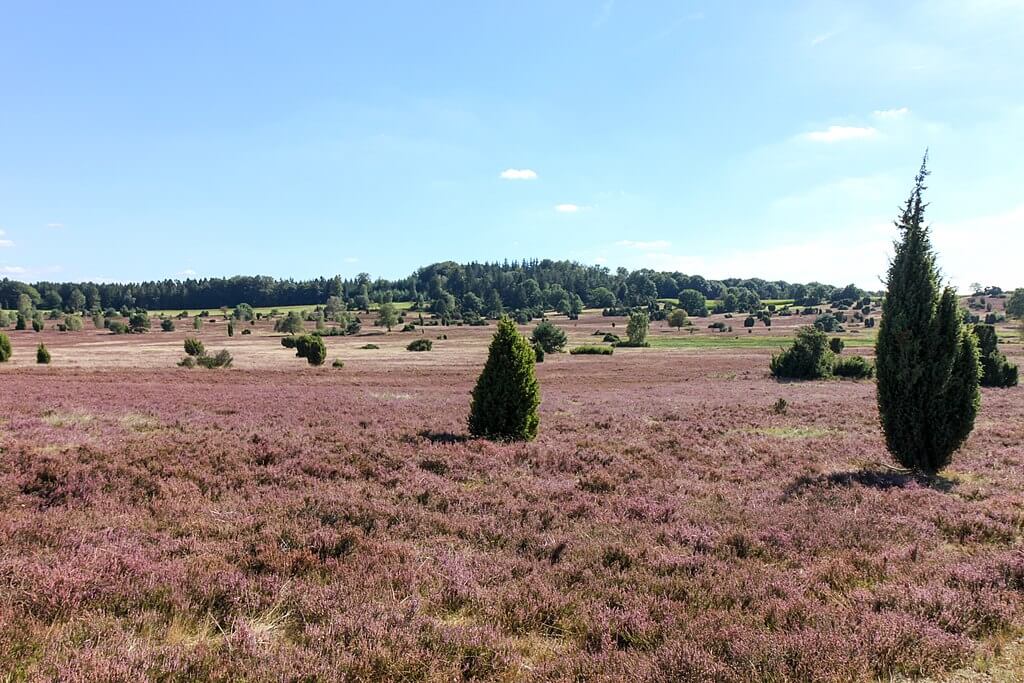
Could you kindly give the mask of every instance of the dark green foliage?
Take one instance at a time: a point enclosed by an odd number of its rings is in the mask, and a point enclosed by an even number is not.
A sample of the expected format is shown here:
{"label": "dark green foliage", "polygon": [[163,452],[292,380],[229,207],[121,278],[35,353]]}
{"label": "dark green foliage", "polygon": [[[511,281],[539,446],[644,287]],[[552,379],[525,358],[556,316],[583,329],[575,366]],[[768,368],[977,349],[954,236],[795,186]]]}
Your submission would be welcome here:
{"label": "dark green foliage", "polygon": [[668,313],[667,320],[670,326],[680,329],[690,323],[689,322],[686,311],[681,308],[677,308]]}
{"label": "dark green foliage", "polygon": [[229,337],[233,337],[234,335],[234,325],[233,321],[229,321],[227,324],[227,333]]}
{"label": "dark green foliage", "polygon": [[127,334],[130,330],[128,326],[124,322],[116,320],[110,320],[107,326],[111,333],[118,335],[123,334]]}
{"label": "dark green foliage", "polygon": [[630,346],[647,346],[647,338],[650,319],[646,312],[639,311],[630,314],[627,326],[627,331],[628,341]]}
{"label": "dark green foliage", "polygon": [[379,349],[379,346],[375,344],[369,343],[358,348],[365,350],[375,350]]}
{"label": "dark green foliage", "polygon": [[582,345],[569,350],[570,355],[613,355],[614,348],[609,346],[587,345]]}
{"label": "dark green foliage", "polygon": [[40,332],[44,330],[44,325],[43,321],[39,318],[34,317],[32,320],[32,327],[34,332]]}
{"label": "dark green foliage", "polygon": [[535,355],[536,362],[540,363],[544,362],[545,352],[543,346],[537,342],[533,342],[532,345]]}
{"label": "dark green foliage", "polygon": [[300,336],[295,339],[296,356],[306,358],[309,364],[315,366],[320,366],[325,362],[327,353],[325,345],[321,337],[317,335],[310,334]]}
{"label": "dark green foliage", "polygon": [[177,364],[180,367],[184,367],[190,369],[194,368],[196,365],[196,360],[193,356],[187,355]]}
{"label": "dark green foliage", "polygon": [[922,199],[927,171],[923,163],[914,188],[896,225],[902,234],[888,271],[886,300],[883,307],[876,348],[877,395],[881,421],[888,449],[904,467],[932,475],[948,465],[952,455],[964,442],[972,430],[980,402],[979,384],[980,368],[976,337],[964,329],[956,295],[952,288],[941,286],[927,226],[923,222],[925,206]]}
{"label": "dark green foliage", "polygon": [[193,338],[186,338],[184,341],[184,351],[190,356],[200,356],[205,354],[205,348],[203,344],[200,340]]}
{"label": "dark green foliage", "polygon": [[300,314],[295,311],[291,311],[284,317],[275,322],[274,331],[289,334],[298,334],[304,332],[304,323]]}
{"label": "dark green foliage", "polygon": [[198,331],[202,329],[203,322],[201,316],[195,316],[193,319],[193,328]]}
{"label": "dark green foliage", "polygon": [[1002,352],[998,350],[998,338],[995,328],[990,325],[978,324],[973,327],[973,331],[978,340],[980,361],[982,368],[981,386],[1003,388],[1016,386],[1018,382],[1018,367],[1010,363]]}
{"label": "dark green foliage", "polygon": [[225,348],[213,356],[204,355],[195,358],[195,363],[207,369],[226,368],[231,366],[233,360],[231,355]]}
{"label": "dark green foliage", "polygon": [[150,328],[150,319],[148,313],[142,310],[137,310],[130,315],[128,325],[131,332],[136,333],[142,333],[148,331]]}
{"label": "dark green foliage", "polygon": [[432,348],[432,341],[425,338],[419,338],[409,343],[406,347],[408,351],[430,351]]}
{"label": "dark green foliage", "polygon": [[819,316],[815,321],[814,326],[825,332],[832,332],[841,331],[841,327],[837,318],[833,314],[827,313]]}
{"label": "dark green foliage", "polygon": [[837,337],[832,337],[829,341],[829,347],[832,352],[836,354],[840,354],[843,350],[845,346],[844,342],[841,338]]}
{"label": "dark green foliage", "polygon": [[756,322],[756,318],[751,315],[745,318],[744,323],[744,327],[749,328],[755,327]]}
{"label": "dark green foliage", "polygon": [[286,336],[281,338],[281,345],[286,348],[292,349],[296,347],[296,342],[299,337],[293,336]]}
{"label": "dark green foliage", "polygon": [[620,339],[619,336],[611,333],[607,333],[603,335],[602,341],[609,343],[616,344],[620,343]]}
{"label": "dark green foliage", "polygon": [[505,315],[500,321],[489,349],[488,359],[473,391],[468,425],[470,433],[475,436],[503,440],[530,440],[535,439],[539,423],[538,407],[540,400],[539,389],[535,374],[535,354],[527,339],[518,332],[513,321]]}
{"label": "dark green foliage", "polygon": [[547,353],[555,353],[563,350],[567,342],[566,334],[563,330],[548,321],[542,321],[534,330],[531,339],[533,343],[538,345]]}
{"label": "dark green foliage", "polygon": [[27,329],[27,321],[28,319],[25,314],[19,312],[16,317],[15,330],[19,331]]}
{"label": "dark green foliage", "polygon": [[7,362],[10,358],[12,354],[12,348],[9,337],[5,334],[0,333],[0,362]]}
{"label": "dark green foliage", "polygon": [[252,334],[252,330],[248,328],[244,329],[243,329],[241,333],[243,335],[250,335]]}
{"label": "dark green foliage", "polygon": [[700,317],[707,316],[708,312],[706,304],[706,297],[699,291],[692,289],[685,289],[678,292],[679,307],[686,311],[688,315]]}
{"label": "dark green foliage", "polygon": [[833,374],[840,377],[862,379],[871,378],[874,373],[874,366],[864,358],[860,356],[849,356],[836,359],[832,369]]}
{"label": "dark green foliage", "polygon": [[773,355],[770,365],[772,375],[779,378],[802,379],[820,379],[829,377],[832,373],[834,355],[829,347],[827,334],[813,326],[808,326],[800,329],[792,346],[777,355]]}
{"label": "dark green foliage", "polygon": [[37,348],[36,358],[37,364],[49,364],[51,361],[51,357],[50,353],[44,344],[40,343]]}
{"label": "dark green foliage", "polygon": [[1006,315],[1015,318],[1024,318],[1024,288],[1017,288],[1012,294],[1006,303],[1005,308]]}
{"label": "dark green foliage", "polygon": [[175,329],[175,324],[173,320],[168,318],[161,321],[161,327],[162,331],[167,332],[173,332]]}
{"label": "dark green foliage", "polygon": [[344,367],[344,362],[340,359],[335,358],[332,363],[332,367],[336,368],[340,368],[339,369]]}

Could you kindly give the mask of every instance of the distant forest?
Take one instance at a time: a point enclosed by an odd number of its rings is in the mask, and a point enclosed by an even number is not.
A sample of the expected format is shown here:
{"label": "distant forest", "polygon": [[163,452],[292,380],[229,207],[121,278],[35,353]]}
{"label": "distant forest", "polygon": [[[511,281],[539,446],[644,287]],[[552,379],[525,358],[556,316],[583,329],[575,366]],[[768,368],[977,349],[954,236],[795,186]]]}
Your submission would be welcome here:
{"label": "distant forest", "polygon": [[343,302],[350,309],[368,309],[371,305],[389,302],[416,302],[416,308],[455,318],[465,311],[492,316],[504,311],[547,309],[571,312],[585,306],[606,309],[649,305],[659,298],[679,298],[682,291],[718,301],[720,310],[753,310],[765,299],[794,299],[798,304],[813,305],[824,301],[860,298],[866,293],[853,285],[841,287],[814,282],[803,284],[764,280],[759,278],[710,280],[698,275],[642,269],[633,271],[544,259],[495,263],[467,263],[442,262],[421,268],[408,277],[396,280],[374,279],[364,272],[349,280],[339,276],[308,280],[276,279],[265,275],[154,281],[136,283],[38,282],[31,285],[7,279],[0,280],[0,308],[14,309],[30,300],[32,307],[70,311],[92,311],[110,309],[187,310],[216,309],[245,303],[256,306],[318,305]]}

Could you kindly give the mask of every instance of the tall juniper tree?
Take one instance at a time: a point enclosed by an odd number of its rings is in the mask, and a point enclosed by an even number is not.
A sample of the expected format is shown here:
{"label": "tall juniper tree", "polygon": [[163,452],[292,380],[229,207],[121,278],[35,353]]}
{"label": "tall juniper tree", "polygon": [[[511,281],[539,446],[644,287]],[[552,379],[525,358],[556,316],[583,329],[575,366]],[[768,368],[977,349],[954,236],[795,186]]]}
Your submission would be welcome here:
{"label": "tall juniper tree", "polygon": [[503,316],[499,322],[489,349],[488,359],[473,391],[469,419],[469,431],[475,436],[500,440],[532,440],[536,436],[539,423],[538,407],[540,400],[538,384],[535,374],[535,352],[528,340],[518,332],[514,322],[507,316]]}
{"label": "tall juniper tree", "polygon": [[896,224],[903,236],[895,245],[895,255],[888,270],[887,289],[876,346],[877,400],[888,449],[904,467],[927,474],[934,474],[949,464],[952,455],[964,442],[972,430],[980,403],[978,347],[974,336],[963,326],[956,295],[952,287],[942,287],[928,228],[924,223],[924,183],[928,174],[926,154],[913,189]]}

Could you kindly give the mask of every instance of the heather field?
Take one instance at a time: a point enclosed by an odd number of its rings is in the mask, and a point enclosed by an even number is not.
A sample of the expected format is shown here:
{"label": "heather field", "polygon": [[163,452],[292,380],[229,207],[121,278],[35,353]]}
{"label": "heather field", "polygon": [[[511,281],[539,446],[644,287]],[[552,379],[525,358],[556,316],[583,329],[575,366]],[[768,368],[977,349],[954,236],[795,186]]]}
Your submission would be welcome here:
{"label": "heather field", "polygon": [[[650,349],[617,349],[612,357],[552,354],[537,368],[542,394],[540,436],[532,443],[501,444],[465,438],[469,397],[494,327],[425,328],[434,350],[411,354],[404,346],[421,332],[384,334],[369,325],[356,337],[327,337],[328,366],[313,369],[282,346],[266,320],[228,340],[223,323],[207,323],[199,335],[209,350],[230,349],[235,365],[226,371],[178,368],[185,331],[118,336],[97,332],[10,332],[15,355],[0,370],[0,680],[194,680],[471,680],[716,681],[1021,680],[1024,651],[1017,643],[1024,626],[1024,388],[985,390],[976,430],[940,479],[916,479],[892,470],[878,423],[873,381],[776,382],[767,375],[771,352],[814,318],[794,317],[751,332],[711,333],[702,319],[693,334],[653,324]],[[624,322],[589,314],[577,323],[560,320],[573,346],[598,341],[597,330],[621,333]],[[846,353],[870,353],[871,329],[848,332]],[[36,367],[33,350],[40,340],[52,350],[53,365]],[[1024,361],[1022,345],[1008,342],[1003,349],[1015,362]]]}

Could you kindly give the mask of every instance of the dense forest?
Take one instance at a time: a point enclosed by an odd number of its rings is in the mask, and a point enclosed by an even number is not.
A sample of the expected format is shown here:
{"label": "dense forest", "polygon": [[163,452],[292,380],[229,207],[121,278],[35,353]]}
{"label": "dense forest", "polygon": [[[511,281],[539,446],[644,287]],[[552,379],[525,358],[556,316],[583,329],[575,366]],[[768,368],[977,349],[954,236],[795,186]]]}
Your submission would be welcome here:
{"label": "dense forest", "polygon": [[260,276],[167,280],[136,283],[38,282],[31,285],[7,279],[0,281],[0,308],[15,309],[30,303],[33,308],[70,311],[91,311],[107,309],[192,310],[233,307],[243,302],[256,306],[315,305],[339,300],[352,309],[366,309],[375,303],[408,301],[417,303],[417,308],[453,318],[465,313],[493,316],[504,311],[551,309],[572,313],[585,306],[609,309],[648,305],[658,298],[681,298],[702,306],[703,299],[714,299],[721,310],[755,310],[762,299],[793,299],[799,304],[814,305],[823,301],[860,298],[865,293],[851,284],[841,288],[816,282],[799,284],[755,278],[715,280],[676,272],[657,272],[645,269],[632,271],[544,259],[518,262],[458,264],[446,261],[421,268],[409,276],[398,280],[373,279],[365,272],[349,280],[339,276],[301,281]]}

